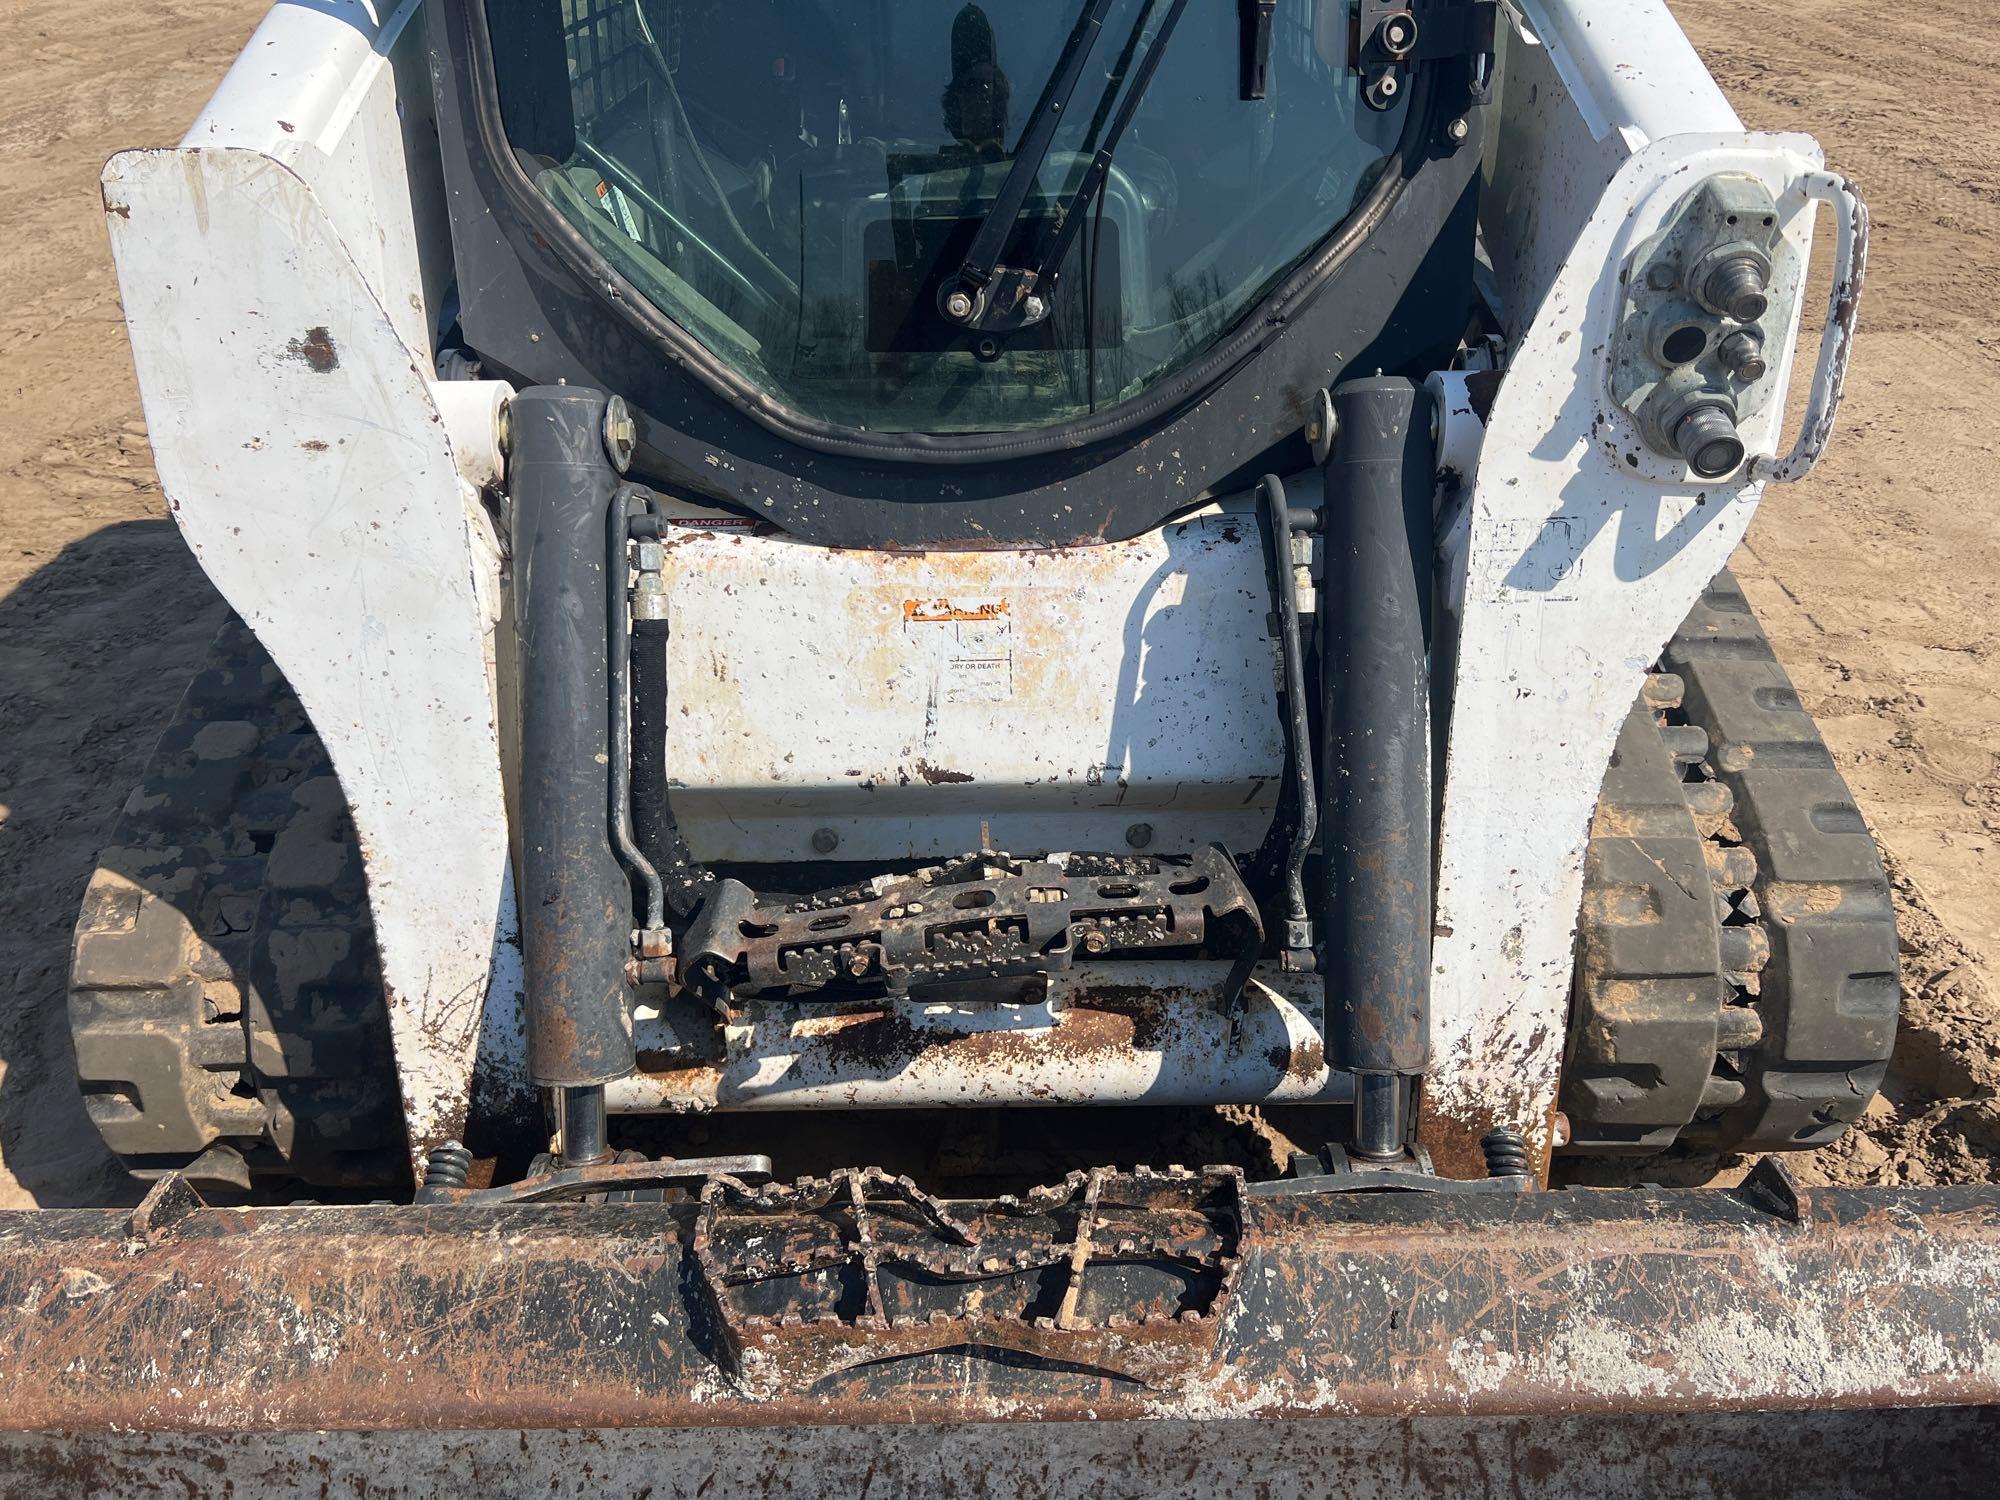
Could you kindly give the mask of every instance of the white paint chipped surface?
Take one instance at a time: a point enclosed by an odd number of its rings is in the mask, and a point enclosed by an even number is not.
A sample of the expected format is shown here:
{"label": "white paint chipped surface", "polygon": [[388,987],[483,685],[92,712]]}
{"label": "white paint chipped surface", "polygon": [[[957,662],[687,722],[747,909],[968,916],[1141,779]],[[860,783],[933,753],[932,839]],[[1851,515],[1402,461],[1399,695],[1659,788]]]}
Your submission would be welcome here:
{"label": "white paint chipped surface", "polygon": [[173,514],[204,569],[283,669],[326,744],[348,800],[363,852],[413,1150],[461,1130],[507,870],[507,844],[484,623],[454,460],[428,392],[428,355],[407,345],[304,181],[259,152],[204,148],[121,154],[106,168],[105,187],[125,306],[155,455]]}
{"label": "white paint chipped surface", "polygon": [[285,672],[327,746],[361,839],[413,1157],[462,1129],[491,975],[498,1000],[486,1029],[489,1093],[518,1096],[525,1085],[519,1039],[520,975],[493,702],[492,624],[498,601],[498,551],[471,487],[491,475],[488,442],[455,454],[434,395],[431,325],[452,265],[431,113],[421,0],[284,0],[273,7],[176,152],[126,152],[106,166],[105,201],[152,444],[172,511],[205,570]]}
{"label": "white paint chipped surface", "polygon": [[[1632,421],[1610,401],[1605,368],[1626,259],[1701,178],[1720,171],[1754,174],[1792,211],[1784,226],[1790,253],[1803,256],[1813,218],[1798,183],[1821,165],[1810,137],[1728,133],[1658,137],[1620,167],[1564,260],[1552,267],[1544,247],[1516,244],[1511,260],[1518,270],[1549,265],[1554,281],[1543,291],[1521,281],[1520,300],[1539,309],[1515,348],[1488,423],[1473,496],[1440,847],[1433,985],[1433,1069],[1426,1083],[1422,1134],[1446,1172],[1478,1174],[1477,1137],[1496,1123],[1520,1130],[1545,1162],[1565,1039],[1574,931],[1590,817],[1616,733],[1650,662],[1745,533],[1762,486],[1743,477],[1700,487],[1650,459]],[[1616,67],[1569,67],[1564,77],[1599,80],[1590,111],[1558,98],[1515,130],[1586,142],[1535,146],[1545,192],[1552,163],[1591,161],[1605,121],[1628,117],[1638,106],[1619,91],[1643,82],[1644,67],[1619,59]],[[1771,408],[1746,420],[1742,433],[1752,455],[1777,448],[1788,346],[1775,361]],[[1569,193],[1597,191],[1581,167]],[[1790,278],[1794,331],[1803,279]],[[1570,42],[1594,46],[1585,27]]]}
{"label": "white paint chipped surface", "polygon": [[[1256,849],[1271,821],[1285,767],[1264,546],[1255,516],[1241,511],[1202,513],[1131,540],[1093,548],[912,554],[817,548],[780,536],[674,527],[664,566],[670,619],[668,764],[677,820],[700,860],[877,860],[947,856],[978,848],[1124,850],[1133,824],[1149,826],[1152,850]],[[839,839],[831,852],[812,843],[822,829]]]}
{"label": "white paint chipped surface", "polygon": [[672,1041],[656,1013],[639,1015],[634,1029],[642,1070],[606,1087],[612,1112],[694,1112],[715,1109],[882,1108],[1084,1104],[1188,1105],[1251,1102],[1295,1103],[1352,1098],[1350,1080],[1326,1067],[1323,977],[1260,966],[1232,1015],[1215,1003],[1231,966],[1208,960],[1130,960],[1113,964],[1080,963],[1051,975],[1049,997],[1035,1004],[956,1004],[902,998],[863,1010],[817,1011],[786,1004],[753,1007],[723,1026],[724,1058],[713,1065],[681,1067],[646,1060]]}

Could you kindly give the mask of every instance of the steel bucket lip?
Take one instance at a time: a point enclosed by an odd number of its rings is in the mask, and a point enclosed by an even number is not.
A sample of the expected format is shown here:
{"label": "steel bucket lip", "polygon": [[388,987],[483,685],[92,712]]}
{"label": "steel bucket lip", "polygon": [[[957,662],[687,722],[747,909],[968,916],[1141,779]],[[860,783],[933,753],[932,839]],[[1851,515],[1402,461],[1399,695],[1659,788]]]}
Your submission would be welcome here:
{"label": "steel bucket lip", "polygon": [[1514,1194],[1342,1193],[1244,1201],[1235,1289],[1214,1327],[1214,1352],[1154,1388],[1050,1357],[996,1359],[939,1331],[927,1356],[866,1363],[808,1388],[745,1389],[718,1355],[716,1320],[691,1246],[698,1206],[646,1203],[498,1208],[366,1206],[227,1210],[194,1206],[159,1224],[113,1209],[0,1213],[0,1431],[277,1431],[370,1428],[676,1427],[742,1424],[964,1422],[1101,1418],[1507,1416],[1968,1405],[2000,1402],[2000,1190],[1981,1187],[1795,1190],[1789,1202],[1763,1181],[1740,1189],[1578,1189]]}

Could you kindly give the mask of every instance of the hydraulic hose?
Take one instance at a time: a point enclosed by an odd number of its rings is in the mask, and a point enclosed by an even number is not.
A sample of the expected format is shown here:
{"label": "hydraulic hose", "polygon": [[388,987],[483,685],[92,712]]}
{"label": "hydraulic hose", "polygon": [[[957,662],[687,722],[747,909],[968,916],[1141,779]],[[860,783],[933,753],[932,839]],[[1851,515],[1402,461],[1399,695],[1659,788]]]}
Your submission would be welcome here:
{"label": "hydraulic hose", "polygon": [[632,688],[633,632],[627,589],[629,527],[634,508],[644,512],[647,503],[633,491],[619,489],[606,512],[605,595],[608,674],[607,707],[610,718],[607,815],[615,852],[633,882],[644,891],[644,928],[655,931],[665,926],[665,900],[660,874],[635,838],[635,823],[632,767],[635,719]]}
{"label": "hydraulic hose", "polygon": [[1286,908],[1283,947],[1289,952],[1309,954],[1313,945],[1312,923],[1304,883],[1304,870],[1319,820],[1305,682],[1305,654],[1301,628],[1296,569],[1292,559],[1293,522],[1282,481],[1274,474],[1263,475],[1258,493],[1265,510],[1271,582],[1278,605],[1285,712],[1284,727],[1288,769],[1296,801],[1283,866],[1283,885]]}

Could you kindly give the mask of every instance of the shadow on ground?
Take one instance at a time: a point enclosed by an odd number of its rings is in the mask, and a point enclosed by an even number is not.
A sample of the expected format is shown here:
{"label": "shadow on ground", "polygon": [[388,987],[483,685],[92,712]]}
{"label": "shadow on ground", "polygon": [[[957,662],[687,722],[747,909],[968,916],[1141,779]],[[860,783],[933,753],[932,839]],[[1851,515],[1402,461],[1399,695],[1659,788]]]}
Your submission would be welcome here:
{"label": "shadow on ground", "polygon": [[0,601],[0,1207],[91,1205],[135,1201],[141,1190],[105,1151],[79,1100],[65,1011],[71,930],[99,848],[111,835],[119,810],[228,611],[167,520],[114,523],[68,546]]}

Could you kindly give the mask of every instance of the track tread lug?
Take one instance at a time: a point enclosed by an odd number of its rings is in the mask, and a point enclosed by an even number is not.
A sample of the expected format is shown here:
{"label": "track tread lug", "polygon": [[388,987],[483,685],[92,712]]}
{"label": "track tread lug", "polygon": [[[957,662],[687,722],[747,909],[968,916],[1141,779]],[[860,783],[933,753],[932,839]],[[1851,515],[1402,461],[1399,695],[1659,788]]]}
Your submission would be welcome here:
{"label": "track tread lug", "polygon": [[[1881,855],[1827,749],[1732,575],[1725,570],[1707,589],[1666,648],[1622,732],[1595,819],[1579,933],[1578,982],[1564,1097],[1578,1151],[1656,1151],[1676,1138],[1725,1151],[1811,1149],[1837,1138],[1879,1088],[1894,1041],[1900,990],[1894,912]],[[1656,725],[1656,760],[1691,768],[1698,778],[1681,785],[1686,814],[1705,845],[1702,863],[1719,929],[1719,992],[1728,1002],[1716,1017],[1706,993],[1691,993],[1679,1048],[1662,1050],[1670,1032],[1659,1020],[1589,1043],[1589,1027],[1602,1020],[1604,986],[1648,982],[1645,974],[1605,968],[1607,953],[1628,960],[1629,939],[1602,931],[1614,862],[1599,847],[1607,827],[1660,820],[1655,800],[1639,796],[1620,764],[1645,757],[1637,742],[1641,725]],[[1603,1110],[1600,1070],[1607,1055],[1654,1070],[1643,1108],[1629,1090],[1617,1119]],[[1697,1015],[1719,1032],[1706,1062],[1690,1047]],[[1697,1061],[1704,1072],[1693,1108],[1673,1124]],[[1663,675],[1680,684],[1678,705],[1655,704]],[[1668,705],[1684,723],[1659,725],[1655,711]],[[1698,735],[1706,742],[1704,755],[1689,760]]]}
{"label": "track tread lug", "polygon": [[128,801],[82,901],[73,943],[69,1014],[86,1109],[114,1152],[148,1176],[191,1161],[220,1140],[242,1152],[256,1176],[297,1178],[317,1186],[397,1189],[404,1183],[402,1116],[361,862],[336,777],[297,700],[248,629],[232,618],[223,628]]}

